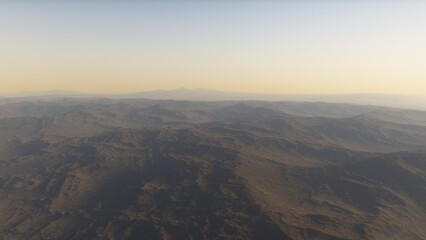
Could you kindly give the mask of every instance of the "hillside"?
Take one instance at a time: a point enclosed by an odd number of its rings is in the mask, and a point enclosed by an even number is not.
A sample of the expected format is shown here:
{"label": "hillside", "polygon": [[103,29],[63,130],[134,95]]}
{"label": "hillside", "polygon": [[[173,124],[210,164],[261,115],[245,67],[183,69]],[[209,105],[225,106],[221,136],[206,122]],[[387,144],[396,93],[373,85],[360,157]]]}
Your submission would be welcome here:
{"label": "hillside", "polygon": [[29,101],[0,100],[0,239],[288,239],[426,239],[426,116],[425,112],[343,104],[246,101],[207,102],[130,99],[80,99],[65,98]]}

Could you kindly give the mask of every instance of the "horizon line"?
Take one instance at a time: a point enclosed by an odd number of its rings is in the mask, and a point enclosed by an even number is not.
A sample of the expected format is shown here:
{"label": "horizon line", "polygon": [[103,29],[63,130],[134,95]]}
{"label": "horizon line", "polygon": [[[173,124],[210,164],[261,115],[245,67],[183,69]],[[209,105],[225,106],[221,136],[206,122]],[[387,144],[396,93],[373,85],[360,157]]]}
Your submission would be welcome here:
{"label": "horizon line", "polygon": [[381,92],[358,92],[336,93],[288,93],[284,92],[280,93],[253,92],[237,91],[217,89],[205,88],[197,88],[177,87],[179,88],[165,89],[157,89],[147,90],[119,92],[94,92],[74,90],[58,89],[51,89],[39,91],[24,91],[10,92],[0,93],[0,97],[9,97],[13,96],[26,97],[34,96],[65,95],[83,95],[102,96],[106,95],[113,96],[121,96],[138,94],[160,92],[166,92],[189,91],[208,91],[214,93],[234,94],[255,95],[283,96],[338,96],[361,95],[370,95],[393,96],[407,96],[426,97],[426,93],[424,94],[395,93]]}

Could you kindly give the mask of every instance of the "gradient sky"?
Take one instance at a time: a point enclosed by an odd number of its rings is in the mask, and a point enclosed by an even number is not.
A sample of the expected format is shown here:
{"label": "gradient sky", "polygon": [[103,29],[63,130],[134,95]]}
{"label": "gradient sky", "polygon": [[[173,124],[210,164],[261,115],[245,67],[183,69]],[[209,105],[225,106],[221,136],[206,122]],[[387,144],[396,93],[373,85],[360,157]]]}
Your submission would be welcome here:
{"label": "gradient sky", "polygon": [[27,91],[43,91],[55,89],[99,93],[119,93],[183,87],[190,88],[202,88],[246,92],[319,94],[366,93],[426,94],[426,1],[242,1],[75,1],[7,1],[0,1],[0,93],[7,93]]}

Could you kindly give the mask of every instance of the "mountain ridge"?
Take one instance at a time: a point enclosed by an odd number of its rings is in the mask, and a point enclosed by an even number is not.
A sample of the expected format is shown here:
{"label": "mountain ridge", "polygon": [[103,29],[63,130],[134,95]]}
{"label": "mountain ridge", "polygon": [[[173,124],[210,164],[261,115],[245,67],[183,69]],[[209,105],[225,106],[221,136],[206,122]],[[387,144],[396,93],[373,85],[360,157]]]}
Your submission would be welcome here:
{"label": "mountain ridge", "polygon": [[404,108],[411,109],[426,110],[426,96],[418,95],[377,94],[368,93],[360,94],[353,93],[343,94],[298,94],[258,93],[235,92],[196,88],[194,89],[180,88],[169,90],[156,90],[140,92],[115,94],[87,93],[68,91],[53,90],[45,92],[32,92],[13,94],[8,94],[3,96],[3,98],[24,98],[35,97],[47,99],[52,98],[70,97],[85,98],[107,98],[120,99],[135,98],[161,100],[177,100],[200,101],[284,101],[307,102],[341,103],[361,105],[372,105],[396,108]]}
{"label": "mountain ridge", "polygon": [[223,101],[217,102],[132,99],[76,99],[63,98],[12,102],[0,100],[0,239],[66,239],[239,239],[334,239],[345,240],[426,239],[426,212],[426,129],[424,112],[377,107],[318,103],[243,101]]}

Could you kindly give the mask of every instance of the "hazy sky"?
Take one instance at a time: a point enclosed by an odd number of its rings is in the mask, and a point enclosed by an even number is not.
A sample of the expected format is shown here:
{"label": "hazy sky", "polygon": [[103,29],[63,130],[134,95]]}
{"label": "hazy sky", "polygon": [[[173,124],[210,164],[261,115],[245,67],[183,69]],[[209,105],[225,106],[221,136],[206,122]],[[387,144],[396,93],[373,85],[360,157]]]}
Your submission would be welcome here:
{"label": "hazy sky", "polygon": [[133,92],[157,89],[190,88],[206,88],[232,91],[278,93],[379,93],[426,94],[426,1],[332,1],[206,1],[77,1],[17,1],[7,0],[0,2],[0,93],[27,91],[42,91],[54,89],[90,92]]}

